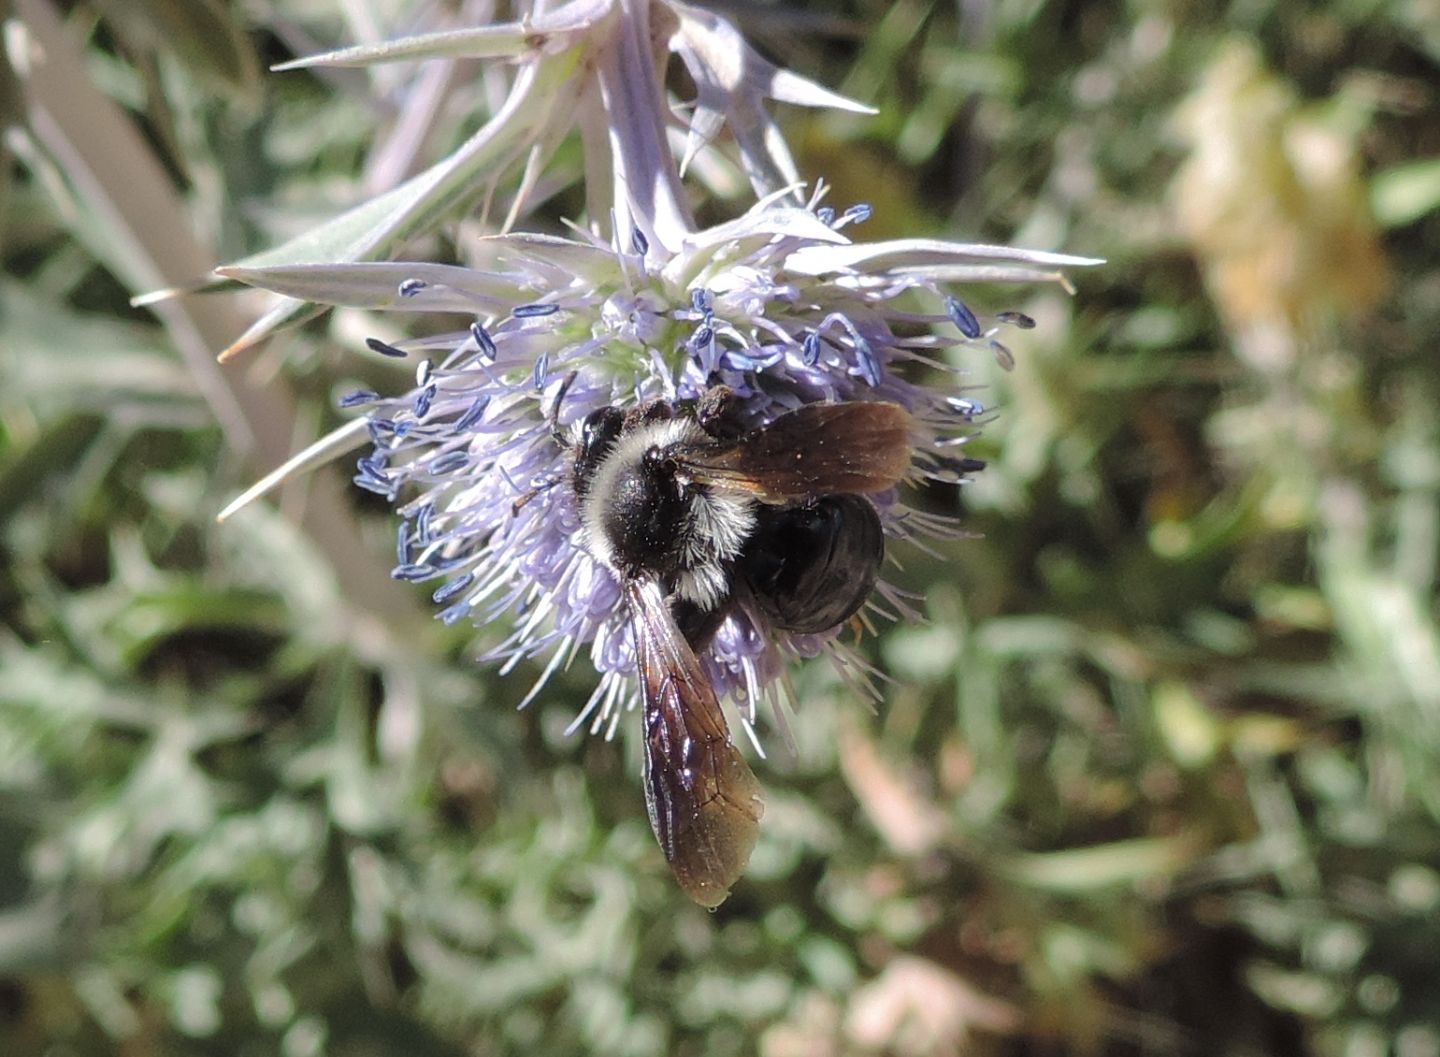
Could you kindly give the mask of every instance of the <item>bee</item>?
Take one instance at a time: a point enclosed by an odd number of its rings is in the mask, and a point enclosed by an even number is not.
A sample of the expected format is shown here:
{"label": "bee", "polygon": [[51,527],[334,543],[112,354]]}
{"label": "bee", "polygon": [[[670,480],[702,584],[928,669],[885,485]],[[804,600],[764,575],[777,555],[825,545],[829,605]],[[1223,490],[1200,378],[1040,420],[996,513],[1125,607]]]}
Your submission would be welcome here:
{"label": "bee", "polygon": [[763,628],[796,633],[823,632],[848,620],[867,599],[884,556],[884,530],[869,496],[895,486],[909,471],[911,418],[907,410],[890,402],[820,402],[786,412],[760,428],[746,429],[739,422],[739,403],[731,389],[716,385],[692,403],[650,402],[627,411],[610,405],[591,412],[562,439],[573,458],[570,480],[581,516],[583,546],[619,581],[633,632],[644,728],[644,789],[651,828],[680,887],[697,903],[711,908],[722,903],[750,858],[763,809],[759,782],[732,742],[721,706],[698,658],[728,615],[740,606]]}

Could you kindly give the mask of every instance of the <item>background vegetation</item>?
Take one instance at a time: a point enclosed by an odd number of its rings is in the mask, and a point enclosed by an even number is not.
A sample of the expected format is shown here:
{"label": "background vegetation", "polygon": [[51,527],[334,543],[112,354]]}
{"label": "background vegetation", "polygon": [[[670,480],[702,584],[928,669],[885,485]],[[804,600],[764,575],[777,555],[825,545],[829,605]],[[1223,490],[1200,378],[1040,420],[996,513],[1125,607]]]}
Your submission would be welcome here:
{"label": "background vegetation", "polygon": [[[260,309],[234,293],[133,310],[128,297],[269,246],[439,155],[493,106],[504,71],[477,66],[267,76],[262,67],[303,52],[483,14],[485,4],[333,0],[91,0],[67,5],[63,33],[50,0],[13,2],[44,63],[10,24],[0,222],[0,1052],[18,1055],[318,1054],[949,1055],[963,1053],[1440,1056],[1440,642],[1434,618],[1440,522],[1440,123],[1440,12],[1422,0],[1240,0],[1211,22],[1204,6],[1003,0],[954,6],[915,0],[726,8],[777,59],[882,109],[875,119],[783,112],[804,173],[834,182],[833,204],[874,203],[868,236],[941,233],[1108,257],[1063,292],[975,297],[1037,317],[1012,374],[970,363],[994,419],[980,444],[992,464],[972,487],[926,500],[962,512],[977,538],[897,557],[932,618],[863,643],[895,681],[873,715],[821,665],[801,671],[794,756],[770,738],[765,829],[746,881],[715,915],[689,905],[673,885],[645,824],[633,731],[611,744],[560,733],[593,681],[579,665],[523,715],[513,709],[532,677],[476,667],[477,634],[428,622],[426,599],[387,580],[393,531],[383,509],[330,471],[218,528],[213,514],[262,467],[336,422],[336,393],[407,384],[356,348],[390,323],[341,312],[288,331],[223,371],[211,359]],[[537,225],[577,212],[578,151],[556,169]],[[482,227],[473,216],[409,251],[445,259]],[[717,169],[707,191],[716,217],[742,202]]]}

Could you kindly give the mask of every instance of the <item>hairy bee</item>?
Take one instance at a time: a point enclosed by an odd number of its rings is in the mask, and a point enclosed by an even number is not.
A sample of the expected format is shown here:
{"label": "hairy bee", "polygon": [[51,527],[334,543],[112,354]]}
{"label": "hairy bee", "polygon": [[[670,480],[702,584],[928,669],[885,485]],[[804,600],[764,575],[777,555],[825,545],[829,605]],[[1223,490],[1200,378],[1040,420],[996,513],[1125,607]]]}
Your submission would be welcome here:
{"label": "hairy bee", "polygon": [[651,826],[678,883],[697,903],[714,907],[724,900],[749,859],[763,809],[759,783],[732,743],[724,713],[697,657],[735,606],[746,608],[763,628],[799,633],[821,632],[848,620],[868,598],[885,553],[880,518],[867,496],[894,487],[909,472],[911,416],[904,408],[887,402],[816,403],[782,414],[757,430],[738,427],[732,391],[716,386],[691,406],[655,401],[627,411],[607,406],[589,413],[564,440],[574,456],[571,477],[588,552],[617,576],[632,621],[644,723],[644,783]]}

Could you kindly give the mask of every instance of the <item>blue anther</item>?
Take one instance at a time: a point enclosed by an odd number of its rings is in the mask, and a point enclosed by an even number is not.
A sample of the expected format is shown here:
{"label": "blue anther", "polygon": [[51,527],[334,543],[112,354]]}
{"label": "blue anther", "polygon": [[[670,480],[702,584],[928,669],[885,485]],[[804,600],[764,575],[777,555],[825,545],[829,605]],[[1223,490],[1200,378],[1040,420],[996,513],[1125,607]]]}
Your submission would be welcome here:
{"label": "blue anther", "polygon": [[474,582],[474,573],[467,572],[439,588],[432,595],[432,601],[436,604],[444,604],[468,588]]}
{"label": "blue anther", "polygon": [[494,361],[498,353],[497,347],[485,327],[477,321],[471,324],[469,329],[471,337],[475,342],[478,349],[486,359]]}
{"label": "blue anther", "polygon": [[818,364],[821,353],[821,340],[818,332],[810,331],[802,341],[802,361],[806,367],[813,367]]}
{"label": "blue anther", "polygon": [[882,371],[879,359],[870,343],[861,334],[855,333],[852,337],[855,349],[857,365],[863,380],[872,388],[880,383]]}
{"label": "blue anther", "polygon": [[430,472],[435,475],[444,475],[470,463],[470,455],[464,451],[452,451],[444,454],[431,461],[429,468]]}
{"label": "blue anther", "polygon": [[361,389],[352,392],[340,398],[337,403],[341,409],[351,408],[376,401],[380,399],[379,394],[373,391]]}
{"label": "blue anther", "polygon": [[945,306],[947,314],[952,322],[965,337],[971,339],[978,338],[982,332],[980,324],[973,312],[959,300],[953,296],[945,298]]}
{"label": "blue anther", "polygon": [[376,338],[367,338],[365,344],[372,351],[393,358],[403,358],[408,355],[405,351]]}
{"label": "blue anther", "polygon": [[486,395],[477,398],[460,418],[451,426],[451,432],[454,433],[466,431],[478,424],[487,409],[490,397]]}

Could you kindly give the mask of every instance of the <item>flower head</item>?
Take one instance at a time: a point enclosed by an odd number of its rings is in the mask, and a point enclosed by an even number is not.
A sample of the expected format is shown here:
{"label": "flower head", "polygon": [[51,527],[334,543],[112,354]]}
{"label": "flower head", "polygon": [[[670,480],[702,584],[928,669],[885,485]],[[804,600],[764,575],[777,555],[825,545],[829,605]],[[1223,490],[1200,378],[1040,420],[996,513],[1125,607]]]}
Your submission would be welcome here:
{"label": "flower head", "polygon": [[[763,99],[864,110],[758,58],[724,19],[674,0],[574,0],[530,20],[344,51],[317,61],[344,63],[444,55],[511,55],[519,69],[504,107],[451,157],[294,244],[217,272],[292,298],[250,331],[249,339],[304,302],[465,316],[462,330],[392,344],[371,338],[372,352],[415,361],[415,385],[398,398],[362,390],[341,400],[364,413],[252,487],[231,509],[368,433],[373,448],[358,461],[355,482],[398,505],[395,578],[429,584],[443,621],[502,625],[509,633],[489,654],[507,671],[529,658],[544,664],[528,702],[556,669],[586,649],[601,680],[572,725],[613,733],[626,706],[643,699],[646,801],[652,829],[682,889],[707,907],[722,901],[748,860],[763,807],[754,775],[734,747],[717,695],[737,700],[751,741],[758,702],[774,694],[788,657],[828,653],[848,680],[875,694],[871,670],[837,635],[867,605],[884,614],[915,615],[904,594],[879,580],[885,539],[954,534],[954,521],[906,506],[898,487],[907,479],[959,482],[981,465],[963,454],[982,408],[952,385],[929,386],[949,346],[981,346],[1007,364],[1001,330],[1034,325],[1019,312],[981,318],[948,290],[968,282],[1065,281],[1057,268],[1095,262],[1061,255],[926,239],[854,243],[848,230],[869,218],[868,206],[836,212],[805,192]],[[377,254],[524,158],[516,209],[572,123],[585,149],[588,223],[573,239],[505,233],[467,244],[468,265],[352,263]],[[680,174],[725,125],[760,201],[736,220],[697,230]],[[696,89],[686,122],[667,94],[663,64],[670,53],[684,60]],[[332,263],[314,263],[325,246],[336,247]]]}
{"label": "flower head", "polygon": [[[508,670],[527,657],[546,659],[532,696],[556,668],[585,648],[602,679],[575,723],[611,730],[630,695],[635,650],[619,583],[585,546],[564,435],[596,408],[694,400],[717,384],[735,390],[746,426],[760,428],[788,410],[818,402],[887,401],[905,407],[914,422],[912,476],[956,482],[979,466],[962,453],[982,407],[959,392],[930,388],[915,374],[945,365],[933,354],[949,346],[980,346],[989,354],[1008,356],[997,334],[1031,322],[1017,312],[981,319],[945,288],[969,281],[1062,281],[1058,267],[1091,263],[1084,258],[931,240],[853,243],[847,231],[869,215],[863,206],[836,213],[813,198],[802,207],[776,194],[734,221],[687,235],[676,252],[649,246],[639,234],[625,247],[595,239],[513,235],[481,240],[476,268],[403,263],[234,270],[235,277],[309,300],[470,315],[468,328],[394,345],[371,341],[373,351],[416,360],[415,386],[401,397],[355,392],[341,403],[363,408],[373,449],[359,460],[355,482],[398,503],[397,579],[428,583],[445,622],[509,620],[512,632],[489,654]],[[717,692],[740,701],[748,718],[783,670],[786,656],[830,652],[843,672],[865,683],[864,665],[830,633],[787,635],[739,608],[729,614],[700,657]],[[872,497],[889,537],[942,536],[956,527],[944,518],[911,509],[894,490]],[[904,596],[882,583],[877,594],[895,611],[909,612]]]}

